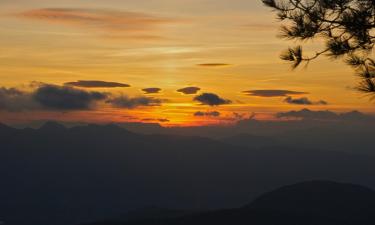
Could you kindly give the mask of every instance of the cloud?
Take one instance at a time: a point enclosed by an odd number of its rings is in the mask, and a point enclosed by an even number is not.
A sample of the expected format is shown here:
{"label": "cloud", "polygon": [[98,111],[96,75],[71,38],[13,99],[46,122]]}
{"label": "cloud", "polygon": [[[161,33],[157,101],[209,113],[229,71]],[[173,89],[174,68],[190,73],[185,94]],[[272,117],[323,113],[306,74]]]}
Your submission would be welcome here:
{"label": "cloud", "polygon": [[163,89],[157,88],[146,88],[141,90],[146,94],[154,94],[158,93]]}
{"label": "cloud", "polygon": [[142,13],[122,11],[97,9],[77,8],[43,8],[39,9],[34,9],[20,13],[16,16],[23,18],[71,26],[94,30],[99,32],[103,35],[113,38],[131,36],[135,38],[139,38],[144,37],[153,39],[158,36],[152,33],[157,26],[176,22],[177,20],[166,18],[162,18]]}
{"label": "cloud", "polygon": [[231,66],[231,64],[221,63],[205,63],[201,64],[197,64],[197,66],[204,67],[222,67]]}
{"label": "cloud", "polygon": [[144,118],[146,119],[142,119],[142,121],[149,122],[150,121],[155,122],[153,121],[164,123],[170,122],[170,120],[168,119],[163,118],[159,119],[151,118]]}
{"label": "cloud", "polygon": [[318,120],[339,121],[375,121],[375,117],[370,115],[367,115],[357,111],[353,111],[339,114],[331,111],[325,110],[327,111],[314,111],[307,109],[303,109],[299,111],[295,111],[281,112],[276,114],[277,119],[278,118],[294,118],[306,120]]}
{"label": "cloud", "polygon": [[215,94],[211,93],[203,93],[203,94],[196,96],[193,100],[201,103],[204,105],[215,106],[228,104],[232,103],[232,101],[225,99],[222,98]]}
{"label": "cloud", "polygon": [[314,102],[310,100],[306,97],[298,98],[293,98],[289,96],[290,97],[285,98],[284,101],[285,102],[289,104],[302,105],[326,105],[329,103],[323,100],[319,100],[321,101]]}
{"label": "cloud", "polygon": [[15,88],[0,88],[0,110],[13,111],[40,110],[84,110],[91,109],[97,101],[105,100],[108,96],[106,93],[98,92],[91,92],[73,88],[71,87],[37,83],[39,84],[34,84],[36,89],[31,92],[25,92]]}
{"label": "cloud", "polygon": [[294,91],[288,90],[275,90],[269,89],[271,90],[252,90],[244,91],[243,93],[247,94],[245,95],[260,97],[286,97],[290,95],[298,95],[309,94],[305,92]]}
{"label": "cloud", "polygon": [[64,84],[64,85],[80,87],[89,88],[108,88],[125,87],[130,87],[130,85],[122,83],[112,82],[103,81],[93,80],[78,80],[80,81],[72,82],[68,82]]}
{"label": "cloud", "polygon": [[[241,113],[233,112],[233,116],[234,120],[243,120],[246,116],[246,114]],[[253,114],[249,117],[252,117],[256,115]]]}
{"label": "cloud", "polygon": [[1,87],[0,90],[0,96],[19,96],[24,94],[24,92],[22,92],[22,91],[15,88],[9,88]]}
{"label": "cloud", "polygon": [[117,97],[107,100],[107,104],[108,103],[115,107],[120,108],[133,109],[138,107],[149,106],[159,106],[162,104],[163,100],[155,98],[147,97],[137,97],[131,98],[125,95]]}
{"label": "cloud", "polygon": [[32,95],[33,99],[37,102],[42,106],[48,109],[63,110],[83,110],[90,109],[96,101],[104,100],[109,96],[105,93],[99,92],[91,92],[77,89],[70,87],[45,84],[36,89]]}
{"label": "cloud", "polygon": [[[15,88],[10,88],[0,87],[0,110],[11,111],[36,110],[45,110],[68,111],[95,109],[95,104],[101,101],[114,107],[131,109],[143,106],[159,106],[166,100],[162,99],[147,97],[135,97],[131,98],[124,95],[116,97],[104,92],[88,91],[68,86],[61,86],[34,82],[30,87],[34,87],[34,90],[30,92],[24,92]],[[159,122],[167,122],[165,119],[165,121],[159,120]]]}
{"label": "cloud", "polygon": [[207,112],[197,111],[199,112],[195,112],[194,115],[196,117],[218,117],[222,114],[221,113],[217,111],[213,111]]}
{"label": "cloud", "polygon": [[202,88],[197,87],[186,87],[178,90],[176,91],[187,95],[189,95],[198,93],[201,89]]}
{"label": "cloud", "polygon": [[163,123],[168,122],[170,122],[170,120],[168,119],[158,119],[158,121]]}
{"label": "cloud", "polygon": [[14,112],[19,111],[30,110],[37,109],[39,106],[32,98],[29,93],[24,92],[16,88],[10,88],[0,87],[0,110],[10,111]]}

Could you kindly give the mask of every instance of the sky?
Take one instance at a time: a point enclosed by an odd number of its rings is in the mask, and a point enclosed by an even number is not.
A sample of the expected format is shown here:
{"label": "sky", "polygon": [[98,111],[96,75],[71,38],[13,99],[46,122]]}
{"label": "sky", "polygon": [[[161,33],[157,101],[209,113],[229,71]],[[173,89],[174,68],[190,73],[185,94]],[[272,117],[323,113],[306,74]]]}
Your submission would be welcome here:
{"label": "sky", "polygon": [[[357,110],[374,114],[374,108],[368,97],[352,89],[358,81],[351,69],[339,61],[333,61],[323,58],[313,62],[307,67],[292,71],[290,65],[280,60],[279,55],[286,48],[297,43],[277,39],[279,25],[274,14],[258,0],[114,0],[1,0],[0,5],[0,122],[21,123],[38,120],[82,121],[93,122],[147,122],[159,123],[165,126],[184,126],[231,123],[254,115],[260,119],[273,119],[273,115],[282,111],[299,110],[304,108],[342,112]],[[306,43],[308,52],[316,51],[322,43],[318,41]]]}

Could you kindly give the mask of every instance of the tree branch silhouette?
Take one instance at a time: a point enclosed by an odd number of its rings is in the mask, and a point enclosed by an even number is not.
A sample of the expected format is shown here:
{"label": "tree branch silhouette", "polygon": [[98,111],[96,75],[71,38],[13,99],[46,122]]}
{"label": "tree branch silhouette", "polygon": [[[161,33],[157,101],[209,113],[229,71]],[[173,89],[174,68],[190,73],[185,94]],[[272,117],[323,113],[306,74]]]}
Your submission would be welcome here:
{"label": "tree branch silhouette", "polygon": [[291,47],[281,54],[281,59],[291,62],[293,70],[303,63],[307,64],[311,61],[323,55],[327,56],[333,59],[345,58],[344,61],[355,69],[358,76],[361,80],[356,88],[359,91],[372,94],[375,94],[375,61],[372,57],[372,51],[374,47],[375,35],[374,31],[375,25],[375,0],[261,0],[265,5],[272,8],[277,13],[277,17],[280,21],[284,21],[289,25],[281,27],[281,31],[280,38],[291,40],[305,41],[311,39],[322,38],[325,42],[326,47],[318,51],[313,55],[309,56],[305,56],[302,46]]}

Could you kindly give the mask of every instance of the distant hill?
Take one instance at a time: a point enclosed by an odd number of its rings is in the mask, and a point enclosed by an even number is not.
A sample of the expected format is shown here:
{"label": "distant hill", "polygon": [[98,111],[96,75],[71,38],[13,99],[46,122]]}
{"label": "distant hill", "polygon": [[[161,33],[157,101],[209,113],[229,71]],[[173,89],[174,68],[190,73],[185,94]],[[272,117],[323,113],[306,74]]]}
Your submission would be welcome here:
{"label": "distant hill", "polygon": [[304,109],[300,111],[286,113],[286,115],[295,116],[302,115],[306,118],[299,120],[263,121],[252,119],[244,119],[231,126],[214,126],[192,127],[161,127],[155,124],[127,123],[120,125],[136,133],[173,135],[198,136],[211,138],[233,144],[254,148],[276,146],[288,146],[298,148],[302,146],[310,148],[331,151],[337,151],[361,154],[375,155],[372,142],[372,135],[375,124],[375,117],[355,111],[338,115],[328,111],[316,112]]}
{"label": "distant hill", "polygon": [[207,138],[170,135],[144,135],[135,133],[114,125],[91,125],[68,128],[56,123],[48,123],[38,129],[15,129],[4,126],[0,129],[0,175],[2,182],[0,197],[0,220],[11,225],[65,225],[119,218],[128,211],[153,205],[168,209],[183,208],[201,211],[237,207],[246,204],[265,191],[288,184],[306,180],[324,179],[355,183],[375,187],[375,159],[371,157],[331,151],[304,150],[303,146],[294,149],[282,147],[261,148],[257,149],[230,144]]}
{"label": "distant hill", "polygon": [[361,221],[367,221],[371,218],[373,223],[375,223],[375,191],[365,187],[357,185],[340,183],[325,181],[316,181],[312,182],[305,182],[283,187],[274,191],[265,194],[258,198],[245,208],[252,209],[256,209],[276,211],[304,215],[316,215],[324,217],[342,219],[343,223],[351,221],[352,224],[362,224]]}
{"label": "distant hill", "polygon": [[132,210],[121,216],[122,217],[117,219],[121,219],[124,221],[129,221],[148,220],[162,220],[176,218],[183,217],[195,214],[200,212],[196,210],[169,209],[167,208],[161,208],[154,206],[152,207],[148,207],[135,210]]}
{"label": "distant hill", "polygon": [[[375,152],[373,148],[373,132],[375,125],[375,119],[374,115],[364,114],[357,111],[339,114],[328,111],[313,111],[306,109],[298,111],[293,111],[277,114],[281,120],[269,121],[262,121],[251,118],[241,120],[232,125],[225,126],[221,125],[186,127],[163,127],[156,123],[118,123],[117,125],[130,131],[138,134],[151,135],[173,135],[203,137],[209,138],[224,142],[232,145],[253,148],[273,147],[278,146],[290,147],[298,149],[302,147],[306,148],[330,151],[334,151],[375,156]],[[64,122],[65,127],[73,127],[81,124],[77,122]],[[28,125],[37,128],[41,126],[41,121],[37,121]],[[290,117],[295,119],[285,119]]]}
{"label": "distant hill", "polygon": [[3,135],[10,134],[14,129],[4,124],[0,123],[0,134]]}
{"label": "distant hill", "polygon": [[258,148],[275,147],[280,146],[282,145],[280,141],[271,137],[265,137],[248,134],[238,134],[240,135],[236,135],[220,139],[222,142],[236,146],[248,147],[253,148]]}
{"label": "distant hill", "polygon": [[152,219],[146,218],[136,221],[95,223],[95,225],[163,225],[205,225],[209,224],[222,225],[230,224],[237,225],[243,225],[247,224],[256,225],[279,225],[296,224],[311,225],[315,224],[324,225],[370,225],[375,223],[375,192],[370,189],[356,185],[324,181],[313,181],[287,186],[265,194],[260,197],[250,204],[244,207],[235,209],[213,211],[182,216],[177,218],[162,218]]}

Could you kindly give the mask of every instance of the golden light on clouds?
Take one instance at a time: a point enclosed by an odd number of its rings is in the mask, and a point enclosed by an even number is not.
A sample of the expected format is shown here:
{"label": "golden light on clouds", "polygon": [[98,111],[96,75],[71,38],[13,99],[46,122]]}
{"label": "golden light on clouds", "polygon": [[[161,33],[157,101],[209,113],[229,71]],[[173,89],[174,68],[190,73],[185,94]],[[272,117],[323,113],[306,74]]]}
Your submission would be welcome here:
{"label": "golden light on clouds", "polygon": [[177,20],[165,18],[161,18],[143,13],[139,13],[122,11],[98,9],[70,8],[43,8],[41,9],[35,9],[16,14],[21,18],[29,19],[38,21],[77,27],[93,31],[98,33],[98,35],[102,35],[110,37],[125,38],[138,38],[153,39],[158,37],[152,32],[155,31],[158,26],[165,24],[178,22]]}
{"label": "golden light on clouds", "polygon": [[[62,120],[110,122],[121,121],[161,123],[165,126],[177,125],[228,124],[249,116],[255,111],[259,118],[270,118],[279,111],[305,108],[342,111],[355,109],[368,112],[374,111],[366,98],[347,87],[356,83],[351,71],[340,63],[323,60],[312,64],[306,69],[291,71],[289,66],[279,60],[279,54],[288,44],[276,37],[278,31],[272,14],[257,1],[235,0],[229,7],[227,1],[172,1],[168,0],[144,1],[118,1],[114,0],[85,2],[65,0],[57,2],[50,0],[19,0],[22,4],[6,1],[0,3],[2,15],[0,19],[0,88],[0,117],[5,121],[53,119]],[[19,99],[31,99],[37,88],[28,86],[33,81],[73,89],[72,93],[80,93],[87,97],[87,93],[96,92],[105,95],[90,110],[74,111],[54,111],[41,108],[32,111],[8,109],[10,100]],[[195,101],[204,93],[214,94],[228,104],[208,104]],[[16,96],[10,90],[24,90],[29,94]],[[328,104],[308,104],[322,101]]]}

